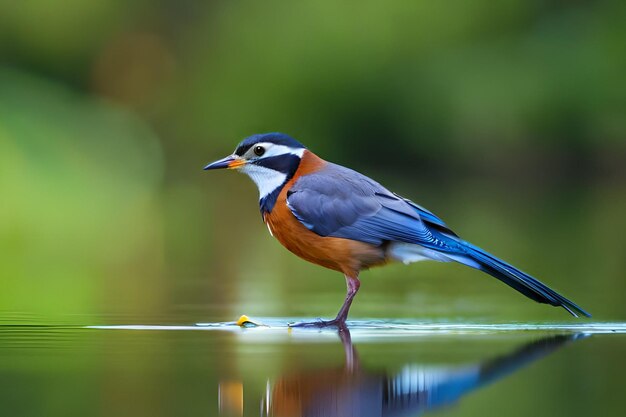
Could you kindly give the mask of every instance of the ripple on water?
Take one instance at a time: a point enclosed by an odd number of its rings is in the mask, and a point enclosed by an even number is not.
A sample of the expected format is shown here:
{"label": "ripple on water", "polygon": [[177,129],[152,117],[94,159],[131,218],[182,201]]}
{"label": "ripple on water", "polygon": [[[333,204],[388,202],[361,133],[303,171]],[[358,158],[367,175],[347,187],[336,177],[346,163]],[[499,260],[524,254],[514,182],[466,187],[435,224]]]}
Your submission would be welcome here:
{"label": "ripple on water", "polygon": [[[499,323],[495,324],[481,323],[437,322],[375,319],[377,320],[358,320],[348,321],[348,326],[353,336],[388,337],[430,334],[492,334],[512,332],[573,333],[598,334],[626,333],[626,323],[616,322],[570,323]],[[125,330],[158,330],[167,331],[171,330],[206,331],[216,330],[227,331],[243,331],[273,332],[283,333],[287,329],[290,334],[335,333],[337,329],[331,328],[318,329],[289,328],[290,323],[308,320],[304,318],[282,318],[261,317],[252,319],[255,325],[243,328],[232,322],[198,323],[194,325],[141,325],[87,326],[94,329]]]}

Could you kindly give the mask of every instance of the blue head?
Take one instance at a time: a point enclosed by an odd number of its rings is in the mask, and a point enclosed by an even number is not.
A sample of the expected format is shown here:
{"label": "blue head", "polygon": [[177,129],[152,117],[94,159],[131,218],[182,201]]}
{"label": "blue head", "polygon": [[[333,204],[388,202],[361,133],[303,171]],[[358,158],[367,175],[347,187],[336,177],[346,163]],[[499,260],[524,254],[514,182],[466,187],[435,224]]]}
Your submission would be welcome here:
{"label": "blue head", "polygon": [[225,168],[238,170],[248,175],[256,184],[260,193],[261,211],[270,212],[280,191],[287,181],[292,178],[296,171],[306,148],[300,143],[286,134],[280,133],[266,133],[253,135],[246,138],[239,144],[233,154],[208,165],[203,169],[207,170]]}

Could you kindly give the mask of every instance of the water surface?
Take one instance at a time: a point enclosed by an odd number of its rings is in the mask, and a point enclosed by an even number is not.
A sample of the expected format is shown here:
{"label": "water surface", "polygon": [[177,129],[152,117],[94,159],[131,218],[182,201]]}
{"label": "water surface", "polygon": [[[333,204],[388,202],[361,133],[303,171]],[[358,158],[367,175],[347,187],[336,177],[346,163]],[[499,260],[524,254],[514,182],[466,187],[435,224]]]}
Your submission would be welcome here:
{"label": "water surface", "polygon": [[4,325],[0,327],[0,400],[6,413],[18,416],[118,415],[183,416],[373,416],[461,415],[553,416],[623,415],[620,393],[625,370],[626,325],[621,323],[569,323],[501,324],[386,320],[351,321],[349,331],[287,328],[287,323],[298,319],[255,318],[269,327],[240,328],[232,323],[206,323],[182,325],[146,325],[78,326]]}

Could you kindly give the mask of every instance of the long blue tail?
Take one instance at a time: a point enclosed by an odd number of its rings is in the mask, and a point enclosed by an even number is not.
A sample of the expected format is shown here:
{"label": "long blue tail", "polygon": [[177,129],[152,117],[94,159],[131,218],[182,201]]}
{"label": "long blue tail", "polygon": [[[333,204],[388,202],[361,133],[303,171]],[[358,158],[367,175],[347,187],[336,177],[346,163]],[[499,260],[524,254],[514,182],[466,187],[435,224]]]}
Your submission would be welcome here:
{"label": "long blue tail", "polygon": [[[423,241],[414,242],[441,253],[447,258],[488,273],[533,300],[555,306],[562,307],[575,317],[584,316],[591,318],[590,314],[571,301],[559,294],[536,279],[474,245],[459,238],[443,221],[427,210],[408,200],[403,199],[419,213],[420,218],[428,228],[434,239],[434,243],[427,244]],[[442,260],[435,257],[434,260]]]}
{"label": "long blue tail", "polygon": [[559,294],[538,280],[468,242],[459,239],[457,242],[461,245],[464,253],[460,258],[469,258],[470,262],[458,261],[483,271],[491,275],[530,298],[538,302],[562,307],[575,317],[582,315],[588,317],[592,315],[581,308],[573,302]]}

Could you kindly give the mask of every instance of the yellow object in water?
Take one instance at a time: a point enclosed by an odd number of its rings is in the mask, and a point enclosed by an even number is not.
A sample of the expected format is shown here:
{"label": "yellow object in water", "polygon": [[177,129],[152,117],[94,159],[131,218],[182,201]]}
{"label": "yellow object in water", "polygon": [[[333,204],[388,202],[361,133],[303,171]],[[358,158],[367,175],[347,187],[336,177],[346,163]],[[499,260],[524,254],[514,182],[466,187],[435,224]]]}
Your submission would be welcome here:
{"label": "yellow object in water", "polygon": [[263,326],[264,327],[268,327],[267,325],[261,322],[256,322],[252,320],[247,316],[246,315],[242,315],[237,321],[236,323],[238,326],[246,328]]}
{"label": "yellow object in water", "polygon": [[241,327],[245,327],[247,323],[248,324],[254,324],[249,318],[247,315],[241,315],[239,319],[237,320],[236,324]]}

